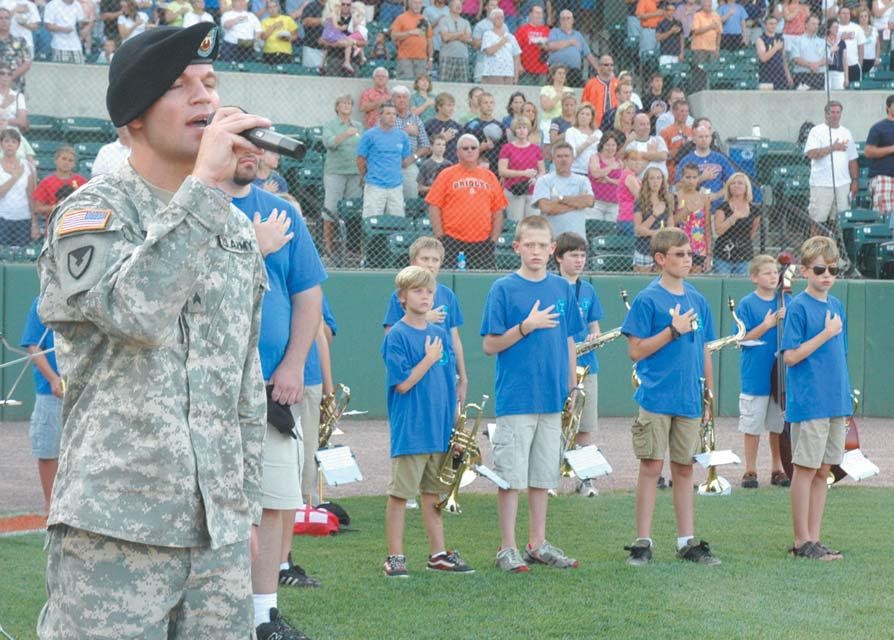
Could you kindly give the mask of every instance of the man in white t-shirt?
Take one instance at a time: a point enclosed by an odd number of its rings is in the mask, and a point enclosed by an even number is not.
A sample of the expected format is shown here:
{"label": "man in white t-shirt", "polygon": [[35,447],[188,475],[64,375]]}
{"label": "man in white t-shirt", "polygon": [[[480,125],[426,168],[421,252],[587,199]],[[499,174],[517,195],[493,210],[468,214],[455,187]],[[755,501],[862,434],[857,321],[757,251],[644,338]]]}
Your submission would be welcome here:
{"label": "man in white t-shirt", "polygon": [[848,67],[848,82],[860,81],[862,76],[862,65],[864,57],[864,46],[866,37],[862,27],[851,21],[851,10],[847,7],[842,7],[839,12],[839,38],[845,42]]}
{"label": "man in white t-shirt", "polygon": [[85,22],[85,15],[81,4],[73,0],[51,0],[46,6],[44,18],[45,26],[52,34],[51,46],[54,62],[84,63],[84,59],[81,42],[78,30],[78,24]]}
{"label": "man in white t-shirt", "polygon": [[669,153],[667,143],[660,135],[651,136],[651,121],[648,113],[640,112],[635,115],[633,135],[626,144],[625,149],[638,151],[643,159],[649,161],[637,177],[642,178],[647,169],[653,167],[658,168],[667,179],[668,174],[667,161]]}
{"label": "man in white t-shirt", "polygon": [[[849,206],[848,197],[856,195],[858,188],[858,154],[853,136],[848,129],[840,125],[843,108],[840,102],[830,101],[825,108],[825,123],[814,126],[810,131],[805,146],[805,154],[811,161],[809,215],[816,224],[824,224]],[[814,227],[811,232],[815,236],[820,229]]]}
{"label": "man in white t-shirt", "polygon": [[104,145],[99,151],[92,165],[91,174],[91,178],[116,171],[123,163],[127,161],[131,153],[130,142],[130,135],[127,127],[121,127],[117,129],[118,137],[115,141]]}

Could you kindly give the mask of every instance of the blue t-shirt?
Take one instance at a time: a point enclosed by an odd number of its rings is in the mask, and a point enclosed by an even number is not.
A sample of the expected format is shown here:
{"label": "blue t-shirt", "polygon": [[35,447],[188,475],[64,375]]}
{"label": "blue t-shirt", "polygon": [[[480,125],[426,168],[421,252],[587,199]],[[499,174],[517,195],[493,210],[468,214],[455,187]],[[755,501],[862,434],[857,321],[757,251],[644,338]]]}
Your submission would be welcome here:
{"label": "blue t-shirt", "polygon": [[396,128],[386,131],[377,125],[363,133],[357,147],[357,155],[366,159],[367,163],[367,169],[365,179],[366,183],[383,188],[394,188],[403,185],[402,160],[411,155],[411,147],[408,135],[402,130]]}
{"label": "blue t-shirt", "polygon": [[[578,280],[575,285],[575,294],[580,312],[583,325],[583,329],[574,335],[575,342],[580,342],[586,339],[589,331],[588,327],[591,322],[599,321],[603,315],[603,311],[595,290],[588,281]],[[599,366],[595,350],[594,350],[589,353],[579,357],[576,362],[580,366],[589,366],[589,374],[598,374]]]}
{"label": "blue t-shirt", "polygon": [[497,354],[495,390],[497,416],[525,414],[555,413],[561,411],[569,386],[568,338],[577,334],[584,328],[572,285],[564,279],[554,274],[548,274],[541,281],[530,281],[514,272],[495,281],[486,298],[480,332],[482,336],[501,335],[527,318],[536,301],[540,300],[540,310],[554,305],[553,313],[559,313],[557,326],[549,329],[529,329],[530,333],[510,347]]}
{"label": "blue t-shirt", "polygon": [[827,311],[840,316],[843,324],[843,332],[826,342],[801,362],[787,369],[786,384],[786,420],[792,422],[852,415],[851,387],[847,365],[847,322],[843,306],[838,299],[830,295],[827,301],[818,300],[805,291],[793,298],[787,309],[783,331],[782,350],[795,349],[824,330]]}
{"label": "blue t-shirt", "polygon": [[[455,418],[456,401],[455,380],[455,358],[448,335],[441,327],[429,323],[425,329],[414,328],[401,320],[396,323],[384,339],[381,350],[386,369],[388,410],[390,429],[390,457],[405,455],[446,452]],[[440,338],[444,347],[441,360],[430,368],[420,380],[406,393],[400,393],[394,388],[406,380],[413,369],[425,357],[425,341],[428,336]]]}
{"label": "blue t-shirt", "polygon": [[[305,362],[304,375],[304,385],[309,386],[320,385],[323,381],[321,362],[319,355],[319,350],[315,340],[311,345]],[[326,297],[324,293],[322,300],[322,321],[329,326],[335,336],[337,327]]]}
{"label": "blue t-shirt", "polygon": [[[463,326],[464,318],[458,301],[453,291],[445,285],[438,283],[436,289],[433,302],[433,308],[443,307],[447,314],[442,326],[449,336],[452,328]],[[391,296],[383,323],[383,327],[390,327],[397,323],[405,314],[395,290]]]}
{"label": "blue t-shirt", "polygon": [[[775,326],[758,339],[765,344],[754,346],[746,346],[742,348],[740,362],[741,393],[757,396],[769,396],[771,392],[771,373],[776,360],[778,344],[778,330]],[[736,309],[737,314],[744,324],[747,333],[761,324],[769,311],[775,312],[778,308],[778,296],[774,295],[771,300],[765,300],[753,292],[740,300]],[[790,296],[786,295],[786,305],[790,300]]]}
{"label": "blue t-shirt", "polygon": [[[683,168],[689,164],[695,164],[699,169],[700,174],[704,172],[709,166],[714,165],[719,167],[720,171],[714,178],[703,182],[699,186],[699,188],[709,188],[712,194],[721,191],[726,182],[732,175],[735,171],[729,161],[723,154],[713,150],[706,156],[698,156],[694,150],[678,161],[676,167],[675,182],[679,182],[682,176]],[[715,200],[712,204],[712,208],[716,208],[720,204],[721,200]]]}
{"label": "blue t-shirt", "polygon": [[586,40],[579,31],[573,30],[571,34],[566,33],[556,26],[551,30],[547,39],[547,43],[569,40],[575,40],[576,44],[572,46],[565,47],[548,53],[548,62],[549,66],[564,64],[570,69],[581,69],[582,65],[582,59],[591,54],[590,49]]}
{"label": "blue t-shirt", "polygon": [[657,278],[636,296],[622,326],[622,334],[644,339],[654,336],[670,326],[672,318],[670,312],[679,304],[681,314],[694,308],[699,329],[683,335],[635,364],[641,383],[634,395],[634,399],[644,410],[665,415],[696,418],[702,415],[702,379],[704,375],[704,344],[716,337],[710,308],[704,296],[688,283],[684,282],[684,291],[682,295],[673,294],[661,285]]}
{"label": "blue t-shirt", "polygon": [[289,189],[288,184],[284,177],[274,171],[265,179],[255,178],[251,183],[259,188],[263,189],[266,184],[271,181],[276,183],[278,193],[288,193]]}
{"label": "blue t-shirt", "polygon": [[[303,218],[291,203],[252,185],[249,194],[244,197],[231,199],[234,205],[252,219],[255,213],[260,213],[261,219],[266,220],[274,209],[287,214],[291,221],[290,230],[295,235],[284,247],[264,258],[268,279],[268,288],[263,298],[259,345],[260,357],[264,379],[269,380],[285,353],[290,337],[292,305],[291,297],[323,282],[327,276]],[[319,366],[317,351],[313,346],[307,357],[308,362],[313,357],[317,358],[316,370]]]}
{"label": "blue t-shirt", "polygon": [[[872,125],[867,135],[866,144],[882,147],[894,145],[894,120],[886,118]],[[879,175],[894,177],[894,155],[889,154],[879,158],[869,159],[869,177],[871,178]]]}
{"label": "blue t-shirt", "polygon": [[[46,329],[40,319],[37,311],[38,307],[39,297],[36,297],[33,301],[27,317],[20,345],[24,348],[34,346],[41,350],[52,349],[54,345],[54,331]],[[52,395],[51,384],[37,368],[33,366],[33,374],[36,393],[40,395]],[[52,370],[58,374],[55,352],[51,351],[45,355]]]}
{"label": "blue t-shirt", "polygon": [[737,3],[730,3],[717,8],[718,13],[722,18],[728,14],[732,14],[724,23],[722,31],[723,35],[742,35],[742,21],[748,19],[748,15],[744,8]]}

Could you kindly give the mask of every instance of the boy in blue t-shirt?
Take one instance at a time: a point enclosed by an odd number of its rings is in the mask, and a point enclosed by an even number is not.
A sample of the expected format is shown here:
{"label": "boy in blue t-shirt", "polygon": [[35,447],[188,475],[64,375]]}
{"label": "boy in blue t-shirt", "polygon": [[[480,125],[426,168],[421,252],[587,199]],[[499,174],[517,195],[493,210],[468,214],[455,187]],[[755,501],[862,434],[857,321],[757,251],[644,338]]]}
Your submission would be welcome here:
{"label": "boy in blue t-shirt", "polygon": [[677,529],[677,558],[701,564],[720,564],[706,542],[694,538],[694,501],[692,487],[693,457],[700,449],[700,420],[702,413],[703,385],[712,388],[712,363],[704,345],[715,337],[710,309],[704,296],[685,281],[694,260],[687,235],[678,228],[663,228],[652,237],[650,249],[655,262],[662,274],[636,296],[622,326],[622,332],[628,339],[628,354],[635,363],[639,382],[633,398],[641,407],[632,429],[633,450],[640,462],[637,485],[636,510],[637,538],[633,545],[625,548],[629,553],[627,564],[640,567],[651,562],[653,545],[651,530],[658,482],[665,452],[669,451]]}
{"label": "boy in blue t-shirt", "polygon": [[[54,348],[54,333],[43,325],[38,314],[39,297],[35,297],[28,314],[20,345],[32,355],[33,372],[36,395],[32,414],[29,434],[31,443],[32,455],[38,459],[38,470],[45,501],[45,512],[49,512],[52,489],[57,470],[62,432],[62,407],[63,387],[56,363]],[[47,354],[33,355],[44,350],[51,350]]]}
{"label": "boy in blue t-shirt", "polygon": [[[576,233],[564,232],[556,238],[555,258],[559,266],[560,275],[573,285],[584,328],[574,336],[575,343],[597,338],[600,333],[599,321],[604,313],[592,284],[579,278],[586,266],[587,252],[587,244],[585,239]],[[584,381],[585,403],[575,443],[582,447],[592,444],[597,426],[598,416],[598,391],[597,376],[599,367],[595,350],[576,358],[578,369],[589,367],[588,374]],[[597,496],[598,492],[591,478],[580,482],[577,488],[577,493],[590,497]]]}
{"label": "boy in blue t-shirt", "polygon": [[[434,298],[433,307],[426,315],[426,320],[431,323],[441,325],[449,335],[455,358],[457,376],[456,389],[458,404],[465,405],[468,383],[464,357],[464,352],[458,329],[464,324],[464,318],[458,301],[453,291],[442,283],[437,283]],[[438,239],[430,236],[423,236],[416,239],[409,247],[409,265],[424,267],[437,279],[444,257],[444,246]],[[393,325],[403,317],[404,311],[395,290],[390,298],[383,324],[386,334]]]}
{"label": "boy in blue t-shirt", "polygon": [[398,297],[406,312],[385,336],[381,350],[386,369],[388,410],[390,431],[391,478],[387,489],[386,524],[388,556],[384,564],[384,574],[389,577],[408,577],[407,564],[403,549],[404,520],[407,500],[421,492],[423,521],[429,538],[430,552],[427,565],[430,569],[462,573],[474,572],[455,551],[448,550],[445,545],[441,514],[437,506],[439,494],[450,489],[437,477],[446,459],[456,411],[454,356],[445,329],[426,321],[426,314],[431,310],[436,284],[433,274],[423,267],[409,266],[399,272],[395,280]]}
{"label": "boy in blue t-shirt", "polygon": [[745,469],[741,484],[742,488],[755,488],[759,486],[756,467],[761,433],[768,433],[771,456],[771,484],[786,487],[791,483],[783,470],[780,454],[779,439],[784,426],[781,409],[772,391],[778,345],[777,325],[785,317],[786,304],[780,306],[777,288],[779,273],[776,260],[771,256],[763,254],[752,259],[749,265],[750,278],[756,286],[755,291],[742,298],[737,307],[737,314],[744,324],[747,331],[742,341],[754,341],[763,343],[743,347],[740,360],[739,431],[744,434]]}
{"label": "boy in blue t-shirt", "polygon": [[[576,568],[579,563],[545,540],[548,491],[559,486],[561,445],[561,412],[566,394],[576,385],[574,336],[584,329],[572,286],[563,278],[547,272],[548,261],[555,248],[549,223],[543,216],[529,216],[517,224],[513,247],[523,263],[517,271],[499,279],[493,284],[486,299],[481,328],[485,354],[496,355],[496,430],[492,437],[495,472],[509,483],[510,488],[498,492],[499,519],[502,539],[495,563],[502,570],[515,573],[528,571],[528,564],[539,563],[561,568]],[[519,491],[528,488],[529,537],[523,560],[517,548],[515,530]]]}
{"label": "boy in blue t-shirt", "polygon": [[800,248],[801,273],[807,280],[807,289],[793,298],[786,315],[781,348],[787,368],[786,385],[786,418],[791,424],[793,476],[791,480],[791,494],[794,547],[790,550],[798,557],[823,560],[836,560],[844,557],[837,551],[831,550],[819,540],[827,488],[827,480],[831,466],[840,464],[843,459],[847,417],[852,415],[851,389],[847,365],[846,319],[843,304],[829,293],[838,273],[839,254],[833,239],[817,235],[805,241]]}

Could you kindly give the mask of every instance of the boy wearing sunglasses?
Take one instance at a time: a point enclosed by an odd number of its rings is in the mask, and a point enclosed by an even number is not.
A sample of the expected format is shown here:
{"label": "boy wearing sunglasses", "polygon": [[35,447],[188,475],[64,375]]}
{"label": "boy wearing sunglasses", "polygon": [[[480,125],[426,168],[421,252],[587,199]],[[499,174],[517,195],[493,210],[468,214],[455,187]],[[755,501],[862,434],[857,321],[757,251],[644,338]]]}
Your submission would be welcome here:
{"label": "boy wearing sunglasses", "polygon": [[837,560],[843,557],[840,552],[829,549],[819,540],[827,489],[827,478],[832,465],[840,464],[843,458],[846,429],[846,418],[852,414],[851,389],[847,365],[846,319],[842,302],[829,294],[838,273],[839,254],[833,239],[816,235],[805,241],[800,250],[801,273],[807,280],[807,289],[793,298],[786,314],[781,348],[787,368],[786,385],[786,418],[791,424],[793,474],[791,481],[791,494],[794,546],[790,551],[797,557],[820,560]]}
{"label": "boy wearing sunglasses", "polygon": [[707,565],[721,564],[705,542],[694,537],[694,493],[692,489],[693,457],[699,450],[703,384],[712,387],[712,364],[704,345],[715,337],[710,309],[705,297],[685,281],[693,265],[693,253],[688,236],[682,230],[672,227],[659,230],[651,239],[651,253],[662,274],[637,295],[622,326],[622,332],[628,339],[628,354],[635,363],[639,384],[633,397],[640,409],[632,429],[633,450],[640,462],[636,494],[636,542],[624,549],[630,552],[626,562],[633,567],[651,563],[653,545],[651,530],[659,477],[665,453],[669,451],[677,529],[676,556],[680,560]]}

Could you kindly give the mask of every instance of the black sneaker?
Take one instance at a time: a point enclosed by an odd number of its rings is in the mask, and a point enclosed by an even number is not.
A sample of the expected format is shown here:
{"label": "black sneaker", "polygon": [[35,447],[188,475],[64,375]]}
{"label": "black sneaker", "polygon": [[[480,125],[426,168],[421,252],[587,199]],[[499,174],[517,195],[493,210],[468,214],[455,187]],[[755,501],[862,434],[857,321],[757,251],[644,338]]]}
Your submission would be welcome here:
{"label": "black sneaker", "polygon": [[279,583],[283,585],[304,588],[317,588],[322,585],[319,581],[311,577],[307,576],[305,571],[298,565],[292,565],[287,569],[279,570]]}
{"label": "black sneaker", "polygon": [[470,574],[474,573],[474,569],[465,563],[457,550],[449,551],[440,553],[434,556],[429,556],[427,563],[427,569],[455,573]]}
{"label": "black sneaker", "polygon": [[660,475],[658,479],[657,484],[658,489],[666,489],[668,486],[663,475]]}
{"label": "black sneaker", "polygon": [[298,630],[294,628],[282,617],[281,617],[277,608],[270,608],[270,622],[264,623],[256,627],[257,640],[310,640],[310,638]]}
{"label": "black sneaker", "polygon": [[713,555],[706,541],[698,540],[694,538],[690,538],[684,547],[678,550],[676,555],[678,559],[704,565],[718,565],[722,562]]}
{"label": "black sneaker", "polygon": [[643,566],[649,564],[652,560],[652,544],[647,540],[638,539],[632,546],[625,546],[624,550],[628,551],[629,555],[626,561],[628,565],[635,566]]}

